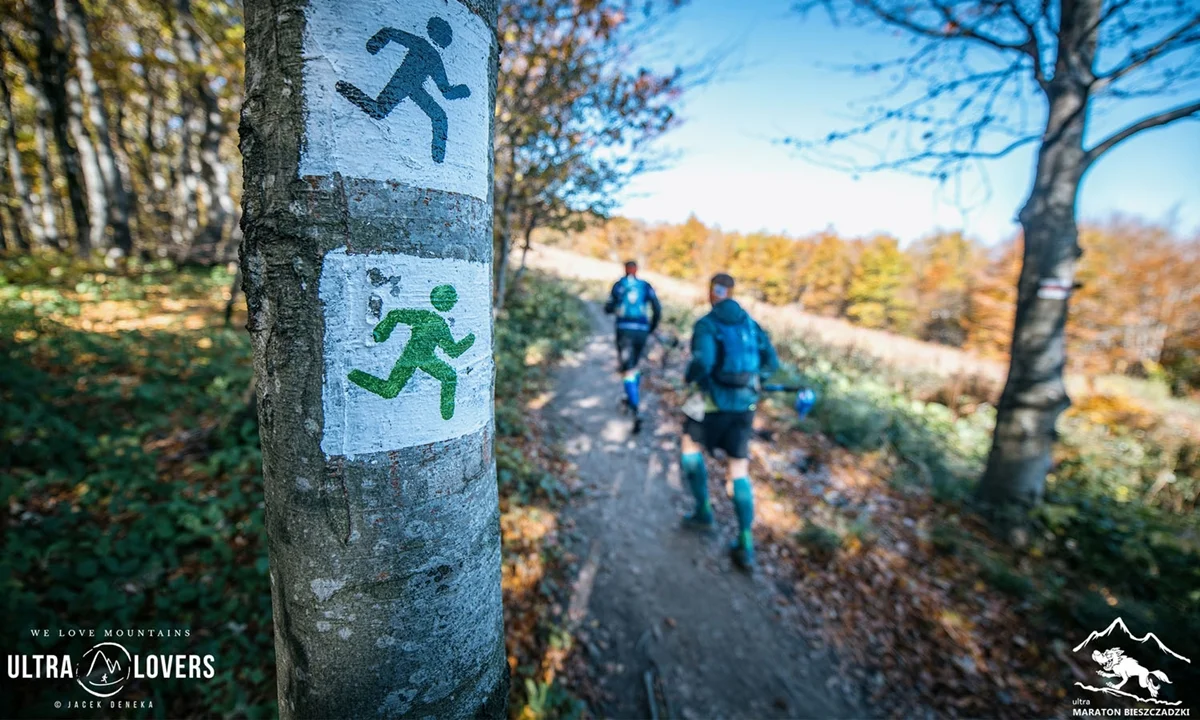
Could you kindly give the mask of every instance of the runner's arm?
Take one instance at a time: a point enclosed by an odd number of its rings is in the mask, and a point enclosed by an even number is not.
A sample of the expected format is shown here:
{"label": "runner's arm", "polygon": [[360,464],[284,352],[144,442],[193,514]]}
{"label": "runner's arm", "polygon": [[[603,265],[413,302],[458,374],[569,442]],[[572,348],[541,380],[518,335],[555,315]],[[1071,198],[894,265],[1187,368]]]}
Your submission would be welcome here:
{"label": "runner's arm", "polygon": [[447,329],[445,341],[442,344],[443,349],[450,358],[457,358],[466,352],[473,344],[475,340],[474,334],[470,333],[460,341],[456,342],[452,340],[448,330]]}
{"label": "runner's arm", "polygon": [[607,314],[614,314],[618,301],[618,288],[620,284],[619,282],[614,284],[610,292],[610,295],[604,306],[604,312]]}
{"label": "runner's arm", "polygon": [[415,325],[419,316],[419,311],[408,309],[394,309],[388,313],[380,323],[374,328],[373,335],[376,342],[384,342],[389,338],[397,324]]}
{"label": "runner's arm", "polygon": [[761,379],[765,380],[775,373],[779,368],[779,360],[775,349],[767,332],[755,323],[758,331],[758,350],[760,358],[760,375]]}
{"label": "runner's arm", "polygon": [[712,386],[712,372],[716,362],[717,349],[715,336],[705,323],[701,322],[694,327],[691,343],[691,350],[692,356],[685,374],[685,381],[697,384],[704,393],[711,394]]}
{"label": "runner's arm", "polygon": [[439,61],[434,63],[430,76],[433,80],[446,99],[453,100],[465,98],[470,96],[470,90],[465,84],[455,85],[450,84],[443,64]]}
{"label": "runner's arm", "polygon": [[407,48],[413,48],[415,44],[421,42],[421,38],[414,35],[398,29],[390,27],[385,27],[380,30],[367,41],[366,48],[369,53],[374,54],[378,53],[389,41],[396,42],[403,45]]}
{"label": "runner's arm", "polygon": [[649,330],[650,333],[654,333],[660,322],[662,314],[662,306],[652,286],[647,283],[648,301],[651,305],[652,315]]}

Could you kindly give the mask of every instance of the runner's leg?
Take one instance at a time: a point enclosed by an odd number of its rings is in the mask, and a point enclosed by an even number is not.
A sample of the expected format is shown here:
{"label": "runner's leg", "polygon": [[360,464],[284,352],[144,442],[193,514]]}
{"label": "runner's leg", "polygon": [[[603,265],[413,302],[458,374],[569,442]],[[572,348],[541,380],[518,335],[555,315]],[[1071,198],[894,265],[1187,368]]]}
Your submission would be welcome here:
{"label": "runner's leg", "polygon": [[701,441],[693,435],[701,435],[703,430],[699,423],[690,419],[685,421],[681,441],[681,471],[685,483],[695,499],[695,511],[684,519],[684,526],[706,528],[713,526],[712,509],[708,494],[707,473]]}
{"label": "runner's leg", "polygon": [[745,568],[753,567],[754,562],[754,553],[752,527],[754,513],[752,489],[749,478],[749,464],[748,453],[749,439],[752,431],[753,411],[736,416],[726,429],[723,444],[730,457],[727,466],[727,491],[731,496],[739,527],[738,535],[733,545],[735,559]]}
{"label": "runner's leg", "polygon": [[387,380],[382,379],[356,369],[349,372],[348,379],[361,387],[386,399],[395,398],[407,383],[415,371],[414,367],[404,361],[403,357],[396,362]]}
{"label": "runner's leg", "polygon": [[440,359],[435,358],[422,364],[421,369],[441,382],[440,408],[442,418],[447,421],[453,416],[455,408],[457,373],[452,367]]}
{"label": "runner's leg", "polygon": [[426,92],[422,86],[412,91],[410,97],[430,118],[432,126],[431,154],[434,161],[439,163],[443,162],[445,158],[448,135],[448,119],[445,112],[433,97]]}

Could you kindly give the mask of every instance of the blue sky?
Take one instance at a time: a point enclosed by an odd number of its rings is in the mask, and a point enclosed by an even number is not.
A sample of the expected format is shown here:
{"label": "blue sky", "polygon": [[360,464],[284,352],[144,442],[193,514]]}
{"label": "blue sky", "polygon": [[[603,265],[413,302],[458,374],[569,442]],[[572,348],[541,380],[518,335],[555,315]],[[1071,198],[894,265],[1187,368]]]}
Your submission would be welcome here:
{"label": "blue sky", "polygon": [[[968,199],[966,215],[952,188],[896,172],[871,173],[858,177],[809,163],[773,141],[786,136],[812,138],[851,124],[849,105],[890,87],[883,80],[822,68],[818,64],[886,59],[897,41],[879,33],[844,25],[833,27],[823,12],[802,18],[790,12],[788,0],[693,0],[670,26],[664,48],[693,57],[716,48],[729,48],[720,80],[697,90],[683,103],[684,124],[662,142],[677,155],[669,168],[634,180],[618,213],[653,222],[680,222],[693,212],[704,222],[743,232],[762,230],[802,235],[831,226],[846,236],[888,232],[907,242],[937,227],[961,228],[989,243],[1011,236],[1017,227],[1013,220],[1029,189],[1035,148],[1028,146],[986,166],[989,191],[973,180],[964,181],[960,197]],[[1200,121],[1181,121],[1167,127],[1142,133],[1106,154],[1086,176],[1079,201],[1082,219],[1102,219],[1118,211],[1160,221],[1173,220],[1179,233],[1200,231]],[[1124,106],[1091,118],[1090,134],[1097,135],[1136,119],[1156,105]],[[1158,103],[1157,107],[1174,106],[1184,97]]]}

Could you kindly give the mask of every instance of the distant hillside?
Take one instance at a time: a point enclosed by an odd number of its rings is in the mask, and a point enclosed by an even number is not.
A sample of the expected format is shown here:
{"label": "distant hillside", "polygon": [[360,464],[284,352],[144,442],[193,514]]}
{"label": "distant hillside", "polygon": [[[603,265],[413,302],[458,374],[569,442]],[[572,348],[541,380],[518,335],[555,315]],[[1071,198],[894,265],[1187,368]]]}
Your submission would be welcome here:
{"label": "distant hillside", "polygon": [[[794,305],[773,305],[742,297],[738,300],[773,334],[779,337],[802,337],[824,346],[871,357],[901,373],[926,374],[947,378],[959,378],[975,386],[993,388],[993,402],[998,396],[1008,369],[1004,363],[982,358],[965,351],[888,332],[858,327],[847,321],[807,313]],[[1074,375],[1067,378],[1069,392],[1077,399],[1098,394],[1130,396],[1156,412],[1185,423],[1200,435],[1200,405],[1190,401],[1154,396],[1147,384],[1129,378],[1111,377],[1087,377]],[[611,283],[620,277],[622,270],[619,264],[544,245],[535,245],[527,255],[527,265],[577,280]],[[708,301],[705,286],[650,272],[642,272],[641,276],[652,283],[664,301],[678,304],[699,306]]]}

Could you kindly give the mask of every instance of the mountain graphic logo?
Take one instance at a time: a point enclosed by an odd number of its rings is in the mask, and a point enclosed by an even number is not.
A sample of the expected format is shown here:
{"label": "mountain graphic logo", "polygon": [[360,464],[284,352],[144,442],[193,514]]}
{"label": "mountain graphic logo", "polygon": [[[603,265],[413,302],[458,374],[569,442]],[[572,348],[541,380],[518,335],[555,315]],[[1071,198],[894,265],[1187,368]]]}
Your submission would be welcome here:
{"label": "mountain graphic logo", "polygon": [[[1119,616],[1102,632],[1091,632],[1087,638],[1072,650],[1076,653],[1091,648],[1090,659],[1101,667],[1096,672],[1100,677],[1112,679],[1098,687],[1079,682],[1074,685],[1090,692],[1126,697],[1142,702],[1160,705],[1178,706],[1182,701],[1171,701],[1157,697],[1164,686],[1173,684],[1166,672],[1156,666],[1178,660],[1190,664],[1191,660],[1171,650],[1152,632],[1138,637],[1132,633]],[[1126,653],[1134,653],[1147,662],[1156,665],[1155,669],[1148,668],[1137,658]],[[1124,690],[1131,680],[1137,681]]]}
{"label": "mountain graphic logo", "polygon": [[131,677],[131,656],[121,644],[110,642],[104,642],[96,645],[84,653],[75,671],[77,683],[95,697],[106,698],[114,696],[122,690]]}

